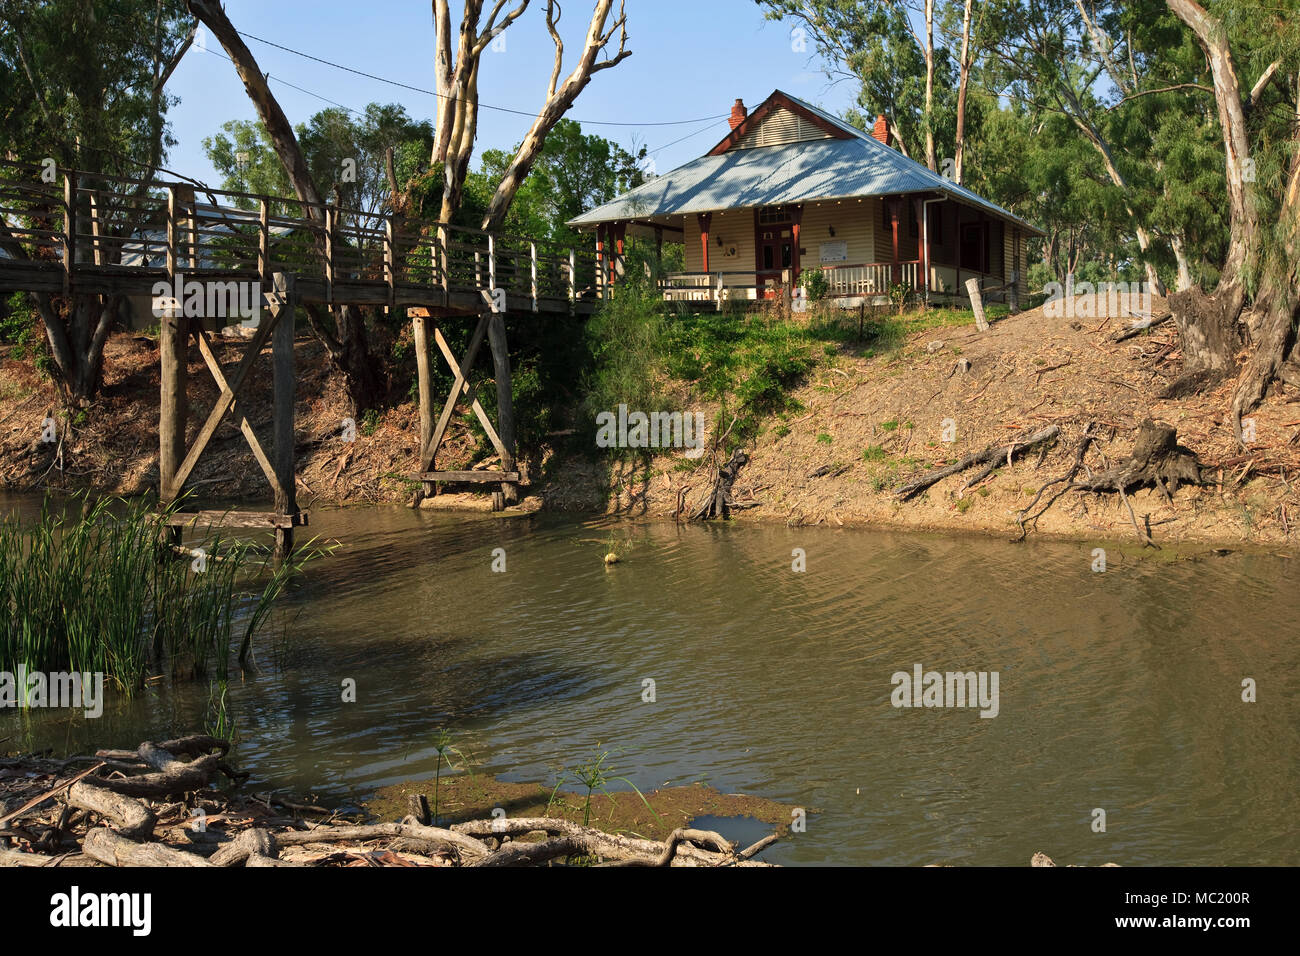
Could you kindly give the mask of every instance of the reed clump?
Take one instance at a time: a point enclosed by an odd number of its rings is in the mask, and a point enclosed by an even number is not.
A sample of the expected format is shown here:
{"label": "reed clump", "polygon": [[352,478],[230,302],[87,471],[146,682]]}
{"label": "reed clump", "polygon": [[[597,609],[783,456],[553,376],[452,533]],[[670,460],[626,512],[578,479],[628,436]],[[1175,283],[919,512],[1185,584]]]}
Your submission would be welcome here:
{"label": "reed clump", "polygon": [[267,623],[273,604],[300,569],[322,552],[309,545],[281,563],[242,541],[214,539],[192,558],[180,558],[164,545],[166,513],[158,514],[145,501],[105,498],[63,506],[47,498],[37,522],[21,522],[12,513],[0,520],[0,670],[98,672],[128,694],[141,687],[148,674],[166,671],[177,677],[225,679],[233,659],[247,662],[255,634]]}

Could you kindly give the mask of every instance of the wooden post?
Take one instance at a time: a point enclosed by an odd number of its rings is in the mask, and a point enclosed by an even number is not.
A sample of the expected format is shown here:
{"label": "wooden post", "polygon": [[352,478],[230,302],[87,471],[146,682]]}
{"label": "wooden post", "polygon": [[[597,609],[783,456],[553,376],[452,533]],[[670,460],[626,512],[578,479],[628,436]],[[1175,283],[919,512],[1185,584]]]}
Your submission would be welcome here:
{"label": "wooden post", "polygon": [[324,210],[325,248],[325,267],[326,301],[333,302],[333,288],[335,276],[334,259],[335,255],[334,244],[334,221],[335,217],[334,210],[327,205]]}
{"label": "wooden post", "polygon": [[892,234],[892,252],[891,285],[897,285],[901,279],[899,264],[900,260],[899,227],[901,200],[892,198],[889,202]]}
{"label": "wooden post", "polygon": [[497,287],[497,264],[495,242],[495,236],[489,233],[488,238],[488,263],[489,289],[490,293],[494,294]]}
{"label": "wooden post", "polygon": [[[280,487],[275,496],[275,512],[279,515],[297,515],[294,434],[294,346],[296,298],[293,274],[276,273],[274,279],[276,292],[281,296],[281,312],[272,334],[273,382],[273,443],[274,466]],[[293,528],[276,527],[276,556],[285,558],[293,549]]]}
{"label": "wooden post", "polygon": [[621,281],[625,274],[624,252],[627,223],[617,223],[614,228],[616,253],[613,264],[614,274],[614,281]]}
{"label": "wooden post", "polygon": [[919,289],[914,291],[924,292],[928,302],[929,284],[928,224],[926,220],[926,209],[923,198],[918,196],[913,199],[915,214],[918,226],[918,239],[916,252]]}
{"label": "wooden post", "polygon": [[791,208],[792,234],[791,289],[798,286],[801,274],[801,257],[800,253],[802,205],[798,205]]}
{"label": "wooden post", "polygon": [[168,190],[166,267],[169,280],[174,283],[178,266],[179,224],[179,211],[177,187],[169,185]]}
{"label": "wooden post", "polygon": [[660,225],[654,226],[655,236],[655,275],[656,281],[660,280],[662,276],[662,253],[664,228]]}
{"label": "wooden post", "polygon": [[978,278],[973,277],[967,281],[966,286],[974,313],[977,327],[979,331],[984,332],[988,331],[990,327],[985,317]]}
{"label": "wooden post", "polygon": [[395,289],[397,266],[394,227],[392,217],[385,217],[384,259],[385,263],[385,273],[388,289],[388,306],[390,310],[395,307]]}
{"label": "wooden post", "polygon": [[604,273],[605,267],[604,255],[605,243],[605,227],[602,223],[596,226],[596,291],[598,298],[605,298],[605,277]]}
{"label": "wooden post", "polygon": [[1020,230],[1017,226],[1013,231],[1013,241],[1012,268],[1010,272],[1010,285],[1008,297],[1009,307],[1011,314],[1016,314],[1020,313],[1019,295],[1020,269],[1021,265],[1020,256],[1020,243],[1021,235]]}
{"label": "wooden post", "polygon": [[538,269],[537,248],[535,242],[530,242],[531,293],[532,303],[532,311],[535,313],[539,311]]}
{"label": "wooden post", "polygon": [[90,258],[94,265],[99,266],[104,265],[104,248],[102,242],[100,211],[100,205],[97,191],[89,188],[87,192],[91,224],[91,243]]}
{"label": "wooden post", "polygon": [[569,297],[571,304],[571,309],[577,298],[576,277],[576,251],[572,246],[569,250]]}
{"label": "wooden post", "polygon": [[449,252],[448,248],[449,232],[445,225],[439,225],[436,234],[437,247],[434,252],[438,265],[438,281],[444,292],[444,306],[446,303],[445,297],[449,294],[450,288],[449,271]]}
{"label": "wooden post", "polygon": [[[502,313],[492,313],[488,326],[488,334],[493,359],[497,393],[498,415],[498,433],[506,453],[502,456],[501,469],[507,473],[515,471],[516,437],[512,394],[511,371],[504,318]],[[515,484],[502,482],[501,489],[506,505],[518,502],[518,489]]]}
{"label": "wooden post", "polygon": [[[429,345],[430,339],[428,328],[428,323],[433,320],[427,316],[427,310],[421,310],[413,316],[413,335],[416,351],[420,424],[420,449],[429,447],[434,428],[432,370]],[[424,494],[431,497],[436,493],[436,483],[425,482],[423,486]]]}
{"label": "wooden post", "polygon": [[183,266],[184,270],[195,271],[198,267],[200,237],[197,231],[197,209],[195,193],[193,187],[177,187],[177,236],[184,251]]}
{"label": "wooden post", "polygon": [[176,486],[175,479],[179,467],[185,456],[185,442],[188,406],[186,393],[187,369],[188,324],[178,302],[166,309],[160,320],[159,330],[160,372],[160,415],[159,498],[162,505],[167,506],[181,494],[181,488]]}
{"label": "wooden post", "polygon": [[259,217],[259,276],[262,288],[267,288],[272,284],[269,221],[269,205],[266,199],[260,200]]}
{"label": "wooden post", "polygon": [[75,269],[77,221],[76,211],[77,191],[76,173],[69,173],[64,175],[64,206],[65,204],[63,247],[63,290],[65,294],[71,290],[73,276]]}

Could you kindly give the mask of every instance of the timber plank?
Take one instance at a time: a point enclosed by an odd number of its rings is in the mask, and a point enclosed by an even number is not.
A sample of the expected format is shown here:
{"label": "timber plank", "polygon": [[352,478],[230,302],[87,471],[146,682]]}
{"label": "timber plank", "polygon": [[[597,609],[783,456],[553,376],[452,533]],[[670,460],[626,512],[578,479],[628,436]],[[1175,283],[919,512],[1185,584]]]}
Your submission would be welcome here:
{"label": "timber plank", "polygon": [[458,483],[499,483],[503,482],[518,484],[521,479],[520,473],[516,471],[501,471],[476,470],[472,471],[435,471],[425,472],[420,475],[421,480],[429,482]]}
{"label": "timber plank", "polygon": [[294,514],[277,514],[269,512],[204,510],[195,512],[175,512],[164,517],[164,524],[171,527],[239,527],[262,528],[290,528],[309,525],[309,511],[301,511]]}

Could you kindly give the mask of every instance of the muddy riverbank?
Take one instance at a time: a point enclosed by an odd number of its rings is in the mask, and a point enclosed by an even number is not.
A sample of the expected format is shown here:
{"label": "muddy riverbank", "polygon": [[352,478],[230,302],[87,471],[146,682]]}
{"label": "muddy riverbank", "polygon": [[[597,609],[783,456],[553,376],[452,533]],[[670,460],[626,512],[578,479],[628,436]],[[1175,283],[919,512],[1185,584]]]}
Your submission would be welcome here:
{"label": "muddy riverbank", "polygon": [[[841,344],[820,353],[788,409],[764,422],[734,488],[737,520],[788,524],[971,531],[1018,538],[1026,524],[1031,534],[1089,540],[1130,538],[1222,544],[1290,545],[1300,506],[1290,476],[1300,473],[1300,393],[1279,385],[1251,418],[1248,448],[1237,447],[1225,414],[1231,382],[1196,397],[1161,398],[1179,368],[1172,323],[1118,343],[1113,338],[1128,320],[1102,317],[1085,322],[1048,317],[1039,309],[1000,319],[987,334],[965,325],[928,326],[924,313],[902,323],[905,334],[885,348]],[[156,487],[157,344],[145,336],[115,335],[107,347],[104,392],[91,408],[66,416],[58,411],[53,387],[34,370],[30,357],[0,356],[0,481],[9,491],[90,488],[118,494],[146,494]],[[299,505],[412,502],[419,419],[413,402],[403,402],[355,421],[318,344],[305,338],[298,344]],[[670,518],[704,494],[716,466],[711,454],[695,460],[680,452],[628,462],[575,453],[558,438],[533,453],[529,509]],[[1145,419],[1167,422],[1203,468],[1204,483],[1176,489],[1136,488],[1127,496],[1071,490],[1042,510],[1064,483],[1086,434],[1091,438],[1073,482],[1081,482],[1126,458]],[[190,481],[200,494],[225,501],[265,498],[266,491],[235,423],[225,423]],[[1048,428],[1055,436],[970,482],[977,471],[962,472],[903,502],[896,492],[902,484],[972,454]],[[439,466],[465,469],[481,463],[481,442],[467,413],[455,416]],[[192,431],[218,396],[196,358],[192,371]],[[708,440],[726,430],[725,412],[680,385],[683,406],[704,414]],[[269,412],[269,354],[255,368],[247,406],[254,417]],[[483,509],[479,495],[448,495],[431,505]],[[41,440],[49,416],[60,421],[57,441]],[[232,359],[243,342],[220,345]]]}

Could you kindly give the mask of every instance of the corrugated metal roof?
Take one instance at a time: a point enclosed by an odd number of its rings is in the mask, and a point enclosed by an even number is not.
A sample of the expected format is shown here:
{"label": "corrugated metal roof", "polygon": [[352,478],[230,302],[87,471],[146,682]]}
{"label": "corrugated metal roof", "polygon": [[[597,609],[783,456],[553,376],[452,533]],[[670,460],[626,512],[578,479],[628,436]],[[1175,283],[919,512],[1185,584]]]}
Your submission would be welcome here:
{"label": "corrugated metal roof", "polygon": [[845,122],[795,97],[788,98],[853,136],[849,139],[831,139],[755,148],[733,148],[721,154],[702,156],[570,221],[572,227],[594,226],[599,223],[744,208],[932,191],[975,205],[1041,235],[1042,231],[993,203],[937,174]]}

